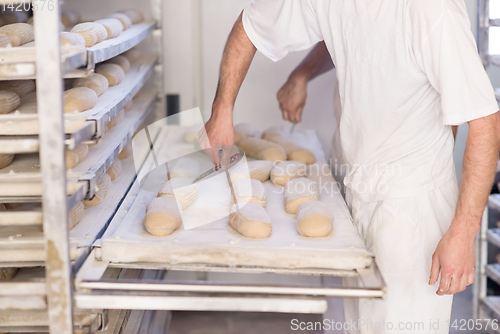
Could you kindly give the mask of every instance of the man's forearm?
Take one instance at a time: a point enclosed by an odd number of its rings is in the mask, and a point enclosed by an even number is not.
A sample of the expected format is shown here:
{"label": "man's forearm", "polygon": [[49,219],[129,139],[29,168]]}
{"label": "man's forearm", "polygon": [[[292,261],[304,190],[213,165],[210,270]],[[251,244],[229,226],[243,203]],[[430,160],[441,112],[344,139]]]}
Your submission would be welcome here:
{"label": "man's forearm", "polygon": [[290,77],[300,77],[306,80],[306,81],[310,81],[322,74],[327,72],[334,68],[334,65],[325,43],[320,41],[310,52],[291,74]]}
{"label": "man's forearm", "polygon": [[468,230],[475,235],[479,229],[481,217],[495,176],[498,161],[499,147],[499,143],[500,117],[498,113],[469,122],[469,130],[464,157],[461,188],[454,223],[459,228]]}
{"label": "man's forearm", "polygon": [[219,80],[215,98],[213,103],[212,116],[218,117],[220,116],[225,117],[232,113],[232,109],[241,86],[247,73],[256,52],[256,49],[248,37],[244,29],[242,22],[242,15],[240,15],[233,27],[224,50],[220,68]]}

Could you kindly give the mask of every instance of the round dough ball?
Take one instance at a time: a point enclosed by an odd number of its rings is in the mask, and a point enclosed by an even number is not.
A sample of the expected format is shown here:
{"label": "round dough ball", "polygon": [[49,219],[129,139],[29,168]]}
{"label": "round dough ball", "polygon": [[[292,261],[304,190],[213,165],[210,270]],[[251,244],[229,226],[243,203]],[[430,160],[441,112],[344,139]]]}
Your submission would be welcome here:
{"label": "round dough ball", "polygon": [[297,230],[302,236],[315,238],[320,237],[326,237],[331,233],[333,229],[334,215],[326,203],[318,201],[312,201],[302,204],[297,211]]}

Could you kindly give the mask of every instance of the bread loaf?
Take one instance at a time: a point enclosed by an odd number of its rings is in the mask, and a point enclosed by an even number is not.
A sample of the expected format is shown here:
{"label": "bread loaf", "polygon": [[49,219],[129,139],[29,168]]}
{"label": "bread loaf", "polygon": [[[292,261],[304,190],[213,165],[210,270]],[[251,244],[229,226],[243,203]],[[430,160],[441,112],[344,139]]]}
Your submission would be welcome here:
{"label": "bread loaf", "polygon": [[79,158],[76,152],[70,150],[65,153],[65,157],[66,167],[67,169],[71,169],[75,168],[78,164],[79,162]]}
{"label": "bread loaf", "polygon": [[319,196],[316,184],[312,181],[308,179],[304,178],[297,178],[292,180],[285,185],[284,192],[284,198],[285,208],[286,212],[293,214],[297,214],[297,209],[304,203],[311,201],[318,201]]}
{"label": "bread loaf", "polygon": [[314,153],[307,149],[298,145],[287,139],[281,136],[275,136],[270,139],[270,141],[275,143],[281,146],[285,151],[287,155],[288,160],[300,161],[306,164],[314,164],[316,160]]}
{"label": "bread loaf", "polygon": [[80,16],[76,11],[69,9],[62,9],[61,12],[61,21],[64,26],[64,27],[68,28],[73,26],[77,24],[81,21]]}
{"label": "bread loaf", "polygon": [[20,96],[11,91],[4,90],[0,90],[0,114],[5,114],[9,113],[13,111],[20,106],[21,102]]}
{"label": "bread loaf", "polygon": [[96,192],[94,198],[90,200],[83,201],[85,208],[88,208],[96,206],[102,203],[103,199],[104,200],[108,193],[109,189],[111,185],[111,180],[109,175],[105,173],[100,176],[100,177],[97,182],[96,188]]}
{"label": "bread loaf", "polygon": [[307,167],[304,163],[296,161],[286,161],[278,163],[272,170],[271,173],[271,181],[276,185],[280,186],[284,186],[291,180],[297,178],[303,177],[307,175]]}
{"label": "bread loaf", "polygon": [[9,81],[0,81],[0,91],[3,90],[13,92],[15,93],[21,98],[27,94],[32,92],[35,91],[35,81],[33,80],[13,80]]}
{"label": "bread loaf", "polygon": [[252,158],[260,160],[281,161],[286,161],[286,154],[282,147],[277,144],[262,139],[250,137],[242,139],[238,144],[245,152],[246,156]]}
{"label": "bread loaf", "polygon": [[102,75],[97,73],[93,73],[85,77],[77,79],[74,82],[73,87],[86,87],[91,89],[95,92],[97,96],[101,96],[108,88],[108,80]]}
{"label": "bread loaf", "polygon": [[259,239],[268,238],[272,232],[271,218],[265,209],[259,205],[254,203],[247,203],[243,205],[233,205],[229,218],[230,224],[237,232],[246,237]]}
{"label": "bread loaf", "polygon": [[65,156],[66,158],[66,168],[71,169],[75,168],[88,154],[89,148],[87,144],[80,144],[80,145],[75,148],[75,149],[67,151]]}
{"label": "bread loaf", "polygon": [[121,22],[117,19],[113,18],[109,18],[105,19],[100,19],[93,22],[98,23],[104,26],[107,32],[107,39],[115,38],[118,37],[123,30],[123,26]]}
{"label": "bread loaf", "polygon": [[121,23],[124,31],[128,29],[132,26],[132,22],[128,16],[122,13],[116,13],[109,15],[108,18],[111,18],[118,19]]}
{"label": "bread loaf", "polygon": [[86,47],[91,47],[98,43],[99,43],[107,39],[108,34],[105,27],[99,23],[91,22],[87,22],[78,24],[72,28],[71,32],[80,34],[84,38]]}
{"label": "bread loaf", "polygon": [[142,57],[142,55],[141,51],[137,48],[133,48],[123,54],[128,60],[132,63],[138,60]]}
{"label": "bread loaf", "polygon": [[198,161],[193,158],[188,157],[184,158],[181,158],[174,161],[168,163],[168,167],[171,179],[176,178],[189,178],[193,179],[197,177],[200,173],[200,166]]}
{"label": "bread loaf", "polygon": [[1,268],[0,269],[0,281],[7,281],[11,280],[16,276],[18,269],[19,268],[9,267],[3,267]]}
{"label": "bread loaf", "polygon": [[86,47],[86,42],[83,36],[77,33],[69,32],[61,32],[60,34],[60,38],[61,46],[71,46]]}
{"label": "bread loaf", "polygon": [[233,182],[240,179],[250,178],[263,182],[269,179],[271,171],[274,166],[274,162],[265,160],[256,160],[254,161],[249,161],[246,163],[240,163],[236,166],[228,170],[232,181]]}
{"label": "bread loaf", "polygon": [[132,143],[130,140],[123,148],[119,154],[118,153],[118,157],[121,161],[122,160],[129,158],[131,155],[132,157],[133,151]]}
{"label": "bread loaf", "polygon": [[119,159],[115,159],[106,172],[110,177],[111,181],[112,181],[116,180],[121,172],[122,168],[122,164],[120,160]]}
{"label": "bread loaf", "polygon": [[12,43],[10,39],[7,35],[3,34],[0,33],[0,48],[10,46],[8,45],[12,45]]}
{"label": "bread loaf", "polygon": [[297,230],[302,236],[315,238],[328,236],[331,232],[333,228],[334,216],[331,210],[326,203],[318,201],[311,201],[300,205],[297,211]]}
{"label": "bread loaf", "polygon": [[158,197],[172,197],[178,200],[182,207],[184,210],[195,202],[198,196],[199,188],[199,184],[192,184],[193,179],[189,178],[173,178],[165,183],[161,190],[158,193]]}
{"label": "bread loaf", "polygon": [[182,222],[181,214],[182,210],[181,204],[175,198],[169,197],[158,197],[148,204],[146,210],[146,214],[144,220],[144,227],[149,233],[155,236],[167,236],[171,234],[181,226]]}
{"label": "bread loaf", "polygon": [[[13,10],[15,11],[10,11],[4,12],[2,16],[1,17],[3,21],[3,25],[7,25],[17,23],[26,23],[28,20],[28,16],[26,12],[17,10]],[[3,0],[5,1],[0,2],[0,4],[5,5],[5,3],[9,4],[8,0]],[[4,10],[6,8],[2,6]]]}
{"label": "bread loaf", "polygon": [[83,216],[84,210],[84,206],[83,202],[79,201],[69,212],[68,219],[68,228],[71,229],[78,224],[81,220]]}
{"label": "bread loaf", "polygon": [[34,41],[34,30],[32,26],[26,23],[14,23],[0,27],[0,34],[4,34],[4,35],[8,36],[11,41],[12,46],[16,47]]}
{"label": "bread loaf", "polygon": [[64,91],[64,112],[67,113],[82,112],[94,108],[97,103],[97,95],[92,89],[85,87],[77,87]]}
{"label": "bread loaf", "polygon": [[118,65],[123,69],[124,73],[127,73],[130,69],[130,63],[128,59],[124,56],[120,55],[110,59],[105,63],[110,63]]}
{"label": "bread loaf", "polygon": [[110,87],[113,86],[120,84],[123,81],[125,74],[124,70],[118,65],[110,63],[100,64],[96,69],[95,72],[101,74],[106,77],[107,80]]}
{"label": "bread loaf", "polygon": [[10,165],[12,162],[15,156],[14,154],[0,154],[0,169],[4,168]]}
{"label": "bread loaf", "polygon": [[124,9],[126,10],[121,10],[117,13],[121,13],[124,14],[129,17],[129,18],[133,24],[137,24],[143,21],[144,19],[142,12],[136,9]]}
{"label": "bread loaf", "polygon": [[265,208],[267,203],[267,193],[262,182],[252,179],[240,179],[233,183],[233,187],[235,194],[236,199],[238,203],[245,203],[249,202],[257,204]]}

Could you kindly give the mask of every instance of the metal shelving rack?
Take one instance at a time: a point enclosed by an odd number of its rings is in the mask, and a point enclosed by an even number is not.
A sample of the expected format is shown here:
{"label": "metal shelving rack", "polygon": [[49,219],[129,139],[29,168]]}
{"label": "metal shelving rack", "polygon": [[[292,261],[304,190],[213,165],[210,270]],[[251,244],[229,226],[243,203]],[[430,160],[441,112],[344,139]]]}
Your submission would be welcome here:
{"label": "metal shelving rack", "polygon": [[[100,309],[76,310],[74,299],[74,276],[89,254],[93,243],[103,232],[135,179],[137,162],[141,158],[123,160],[123,175],[113,182],[104,205],[86,210],[82,221],[70,230],[68,226],[68,211],[79,201],[92,198],[96,190],[96,179],[105,172],[121,150],[145,121],[150,121],[157,110],[164,110],[162,79],[152,79],[156,75],[162,76],[162,60],[161,1],[151,0],[152,12],[155,20],[135,25],[116,38],[86,49],[61,48],[59,38],[60,2],[49,0],[52,9],[37,10],[34,26],[36,42],[21,47],[0,49],[0,80],[36,79],[37,113],[22,115],[16,113],[0,116],[0,153],[18,154],[30,173],[6,173],[0,176],[0,203],[25,203],[20,210],[0,212],[0,266],[21,268],[13,281],[0,281],[0,332],[47,332],[61,334],[95,332],[110,320],[123,319],[121,314],[114,315]],[[97,64],[120,54],[136,46],[147,38],[153,38],[151,54],[134,63],[121,84],[110,88],[98,100],[98,106],[75,117],[63,113],[63,78],[82,77],[91,73]],[[65,151],[85,142],[95,144],[86,159],[73,170],[65,171]],[[134,107],[126,113],[123,121],[104,134],[107,122],[134,97]],[[20,192],[14,195],[8,189],[16,182],[27,182],[40,188],[40,194],[33,196]],[[14,3],[31,1],[14,0]]]}
{"label": "metal shelving rack", "polygon": [[[500,264],[488,264],[490,245],[500,248],[500,230],[495,227],[491,227],[490,217],[500,213],[500,194],[494,194],[489,197],[488,203],[482,218],[480,231],[476,239],[476,266],[475,281],[473,291],[473,313],[474,319],[488,319],[500,321],[500,296],[488,295],[487,285],[489,279],[500,284]],[[493,18],[490,14],[490,6],[491,2],[499,0],[478,0],[478,33],[477,40],[478,50],[484,66],[500,66],[500,54],[490,54],[490,28],[500,27],[500,18]],[[500,330],[495,330],[490,327],[485,330],[489,333],[500,333]],[[495,93],[498,101],[500,101],[500,88],[495,88]],[[497,175],[500,171],[500,161],[497,170]]]}

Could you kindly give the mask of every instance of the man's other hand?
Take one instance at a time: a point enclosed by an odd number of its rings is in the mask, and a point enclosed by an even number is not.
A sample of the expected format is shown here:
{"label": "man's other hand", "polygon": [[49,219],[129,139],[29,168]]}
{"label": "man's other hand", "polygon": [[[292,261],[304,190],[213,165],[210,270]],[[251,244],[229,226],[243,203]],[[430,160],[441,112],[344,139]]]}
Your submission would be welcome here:
{"label": "man's other hand", "polygon": [[291,76],[288,80],[281,88],[277,93],[277,97],[280,107],[282,114],[284,120],[289,121],[293,123],[297,123],[301,122],[302,118],[302,113],[306,102],[307,94],[307,80],[303,78]]}

